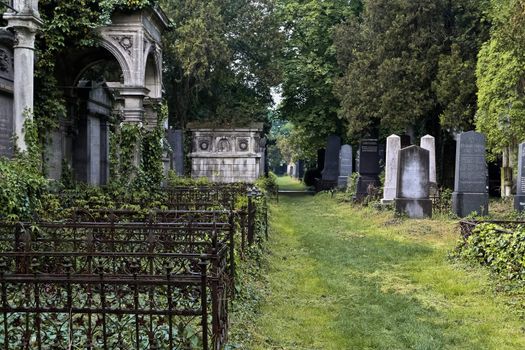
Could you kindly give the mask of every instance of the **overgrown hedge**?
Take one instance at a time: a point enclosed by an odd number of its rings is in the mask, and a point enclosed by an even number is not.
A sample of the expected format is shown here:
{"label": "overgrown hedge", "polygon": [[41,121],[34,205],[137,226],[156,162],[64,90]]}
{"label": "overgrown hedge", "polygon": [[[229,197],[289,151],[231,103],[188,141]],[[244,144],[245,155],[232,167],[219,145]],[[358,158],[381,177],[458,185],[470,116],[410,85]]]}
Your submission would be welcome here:
{"label": "overgrown hedge", "polygon": [[486,266],[499,275],[510,280],[525,280],[525,224],[517,224],[510,227],[506,227],[501,224],[487,222],[476,224],[471,233],[461,241],[456,250],[456,255],[460,258]]}

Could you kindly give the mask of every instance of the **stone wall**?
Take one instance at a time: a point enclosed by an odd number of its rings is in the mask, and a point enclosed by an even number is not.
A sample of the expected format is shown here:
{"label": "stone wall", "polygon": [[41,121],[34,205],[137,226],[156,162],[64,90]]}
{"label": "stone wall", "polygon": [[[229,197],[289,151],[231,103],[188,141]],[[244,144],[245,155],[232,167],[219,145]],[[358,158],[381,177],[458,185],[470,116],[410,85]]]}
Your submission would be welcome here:
{"label": "stone wall", "polygon": [[201,128],[197,126],[189,126],[192,133],[192,152],[190,156],[192,164],[192,178],[198,178],[207,177],[211,182],[224,183],[240,182],[253,183],[263,174],[260,174],[260,165],[262,160],[263,150],[261,146],[261,140],[262,124],[254,124],[249,127],[241,128],[224,129],[208,128]]}

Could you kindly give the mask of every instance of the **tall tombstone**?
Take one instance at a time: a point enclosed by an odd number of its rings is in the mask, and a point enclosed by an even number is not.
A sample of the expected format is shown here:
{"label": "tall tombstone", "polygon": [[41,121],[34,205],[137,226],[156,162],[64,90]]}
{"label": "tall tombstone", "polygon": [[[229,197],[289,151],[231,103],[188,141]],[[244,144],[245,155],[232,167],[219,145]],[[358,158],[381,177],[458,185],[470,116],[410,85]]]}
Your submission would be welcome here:
{"label": "tall tombstone", "polygon": [[401,137],[397,135],[393,134],[387,138],[386,151],[385,178],[383,195],[383,199],[381,201],[382,204],[388,204],[393,202],[396,197],[397,191],[397,185],[398,167],[399,161],[398,154],[401,148]]}
{"label": "tall tombstone", "polygon": [[429,197],[429,151],[417,146],[410,146],[399,151],[398,156],[397,191],[395,201],[396,213],[404,214],[411,218],[424,218],[432,216],[432,202]]}
{"label": "tall tombstone", "polygon": [[341,138],[336,135],[329,135],[327,141],[327,148],[326,148],[324,168],[322,172],[322,180],[330,182],[337,182],[339,174],[339,156],[341,148]]}
{"label": "tall tombstone", "polygon": [[304,175],[304,161],[302,160],[298,160],[296,163],[296,167],[297,171],[298,179],[303,179]]}
{"label": "tall tombstone", "polygon": [[338,188],[343,189],[347,188],[348,181],[348,177],[352,174],[353,170],[353,156],[352,152],[353,152],[351,145],[342,145],[339,156],[339,169],[338,184]]}
{"label": "tall tombstone", "polygon": [[369,186],[379,186],[379,175],[380,171],[379,156],[379,147],[377,139],[365,139],[360,141],[359,156],[359,164],[358,168],[359,178],[357,183],[356,198],[357,200],[361,200],[368,195],[368,190]]}
{"label": "tall tombstone", "polygon": [[521,143],[519,146],[518,170],[517,188],[516,195],[514,199],[514,205],[516,210],[520,212],[525,211],[525,143]]}
{"label": "tall tombstone", "polygon": [[173,151],[172,159],[173,167],[175,171],[178,176],[184,176],[184,135],[183,130],[177,129],[175,130],[170,128],[167,132],[167,139],[169,144]]}
{"label": "tall tombstone", "polygon": [[429,151],[429,180],[431,184],[437,184],[436,167],[436,153],[435,138],[430,135],[426,135],[421,138],[420,144],[421,148],[425,149]]}
{"label": "tall tombstone", "polygon": [[456,152],[455,189],[452,196],[452,203],[453,211],[460,217],[464,217],[474,212],[480,215],[488,215],[488,198],[487,173],[487,166],[485,158],[486,142],[484,135],[473,131],[469,131],[461,134],[458,136]]}

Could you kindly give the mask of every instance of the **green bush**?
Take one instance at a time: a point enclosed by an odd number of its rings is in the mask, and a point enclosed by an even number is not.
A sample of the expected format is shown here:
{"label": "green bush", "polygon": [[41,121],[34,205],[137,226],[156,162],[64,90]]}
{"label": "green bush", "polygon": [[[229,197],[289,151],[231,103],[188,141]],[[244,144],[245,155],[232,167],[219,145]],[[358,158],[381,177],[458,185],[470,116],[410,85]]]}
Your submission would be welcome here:
{"label": "green bush", "polygon": [[491,270],[509,280],[523,280],[525,276],[525,227],[521,225],[509,230],[493,223],[480,223],[475,228],[470,236],[465,240],[461,242],[456,250],[456,255],[469,261],[478,263],[489,267]]}
{"label": "green bush", "polygon": [[256,182],[257,187],[262,190],[268,194],[276,194],[278,191],[279,187],[277,183],[277,176],[273,173],[271,171],[267,177],[260,177]]}
{"label": "green bush", "polygon": [[16,159],[10,160],[3,158],[0,159],[0,219],[13,221],[22,220],[31,220],[36,212],[42,207],[42,196],[46,193],[48,182],[35,167],[27,157],[21,157]]}
{"label": "green bush", "polygon": [[167,184],[168,182],[168,187],[189,186],[193,186],[206,185],[210,184],[210,182],[207,178],[203,177],[195,179],[194,178],[179,176],[175,171],[171,170],[168,173],[168,177]]}

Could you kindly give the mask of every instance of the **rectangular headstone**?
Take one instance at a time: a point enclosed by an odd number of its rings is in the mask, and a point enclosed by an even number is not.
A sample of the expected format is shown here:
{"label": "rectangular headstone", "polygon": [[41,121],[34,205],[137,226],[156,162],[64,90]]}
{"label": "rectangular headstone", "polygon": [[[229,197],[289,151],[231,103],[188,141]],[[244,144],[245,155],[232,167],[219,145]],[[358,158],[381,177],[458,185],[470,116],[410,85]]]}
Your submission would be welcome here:
{"label": "rectangular headstone", "polygon": [[327,146],[325,156],[325,163],[324,168],[322,172],[322,180],[325,181],[336,182],[338,178],[339,172],[339,155],[341,147],[341,138],[336,135],[330,135],[327,140]]}
{"label": "rectangular headstone", "polygon": [[179,176],[184,176],[184,135],[183,130],[177,129],[178,130],[170,129],[167,132],[167,139],[169,144],[173,151],[173,159],[172,159],[175,172]]}
{"label": "rectangular headstone", "polygon": [[380,185],[379,180],[380,167],[379,160],[380,160],[379,153],[379,145],[377,139],[366,139],[360,141],[359,156],[358,154],[359,160],[358,168],[359,178],[357,183],[356,198],[357,200],[361,200],[368,195],[368,190],[370,186],[377,187]]}
{"label": "rectangular headstone", "polygon": [[339,167],[338,188],[342,189],[346,188],[348,183],[348,177],[352,174],[353,170],[353,151],[351,145],[343,145],[341,148],[339,158]]}
{"label": "rectangular headstone", "polygon": [[472,131],[459,134],[457,143],[456,158],[455,185],[452,201],[453,209],[456,214],[461,217],[465,217],[474,212],[480,215],[488,215],[487,167],[485,158],[486,146],[485,135]]}
{"label": "rectangular headstone", "polygon": [[521,143],[519,146],[518,165],[518,173],[516,195],[514,201],[514,205],[516,210],[520,212],[525,211],[525,143]]}
{"label": "rectangular headstone", "polygon": [[436,168],[436,153],[435,138],[430,135],[426,135],[421,138],[420,144],[421,148],[425,149],[429,151],[429,181],[435,184],[437,183]]}
{"label": "rectangular headstone", "polygon": [[392,135],[387,138],[386,153],[385,176],[384,188],[383,195],[382,203],[387,204],[392,203],[396,196],[397,192],[397,175],[398,177],[399,152],[401,148],[401,138],[397,135]]}

